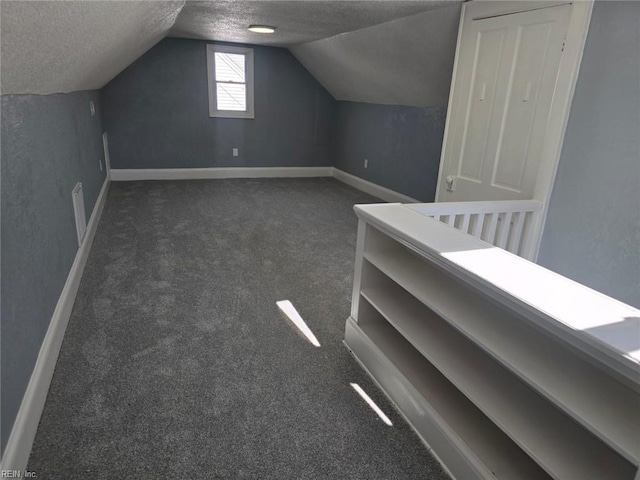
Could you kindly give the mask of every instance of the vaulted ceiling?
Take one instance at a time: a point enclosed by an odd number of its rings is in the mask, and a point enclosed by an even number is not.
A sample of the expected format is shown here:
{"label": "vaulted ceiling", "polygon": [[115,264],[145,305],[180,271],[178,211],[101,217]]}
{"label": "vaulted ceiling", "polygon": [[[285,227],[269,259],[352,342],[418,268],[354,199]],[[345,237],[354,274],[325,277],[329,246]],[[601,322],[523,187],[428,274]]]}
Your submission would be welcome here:
{"label": "vaulted ceiling", "polygon": [[[313,1],[218,0],[214,1],[188,1],[168,36],[288,47],[325,38],[379,24],[451,4],[451,0],[418,0],[406,1],[402,0],[372,1]],[[252,24],[264,24],[278,27],[275,35],[263,35],[249,32],[246,27]]]}
{"label": "vaulted ceiling", "polygon": [[[412,105],[438,105],[446,103],[461,0],[321,0],[280,1],[276,0],[151,1],[4,1],[0,2],[1,87],[3,94],[45,94],[101,88],[165,36],[269,45],[289,48],[316,78],[338,99]],[[273,36],[248,33],[247,26],[254,23],[274,25],[278,28]]]}
{"label": "vaulted ceiling", "polygon": [[454,4],[448,6],[332,37],[291,47],[291,51],[337,100],[345,100],[369,103],[443,107],[447,105],[454,60],[461,4]]}
{"label": "vaulted ceiling", "polygon": [[44,94],[99,89],[159,41],[166,36],[184,5],[184,1],[142,1],[134,2],[90,1],[1,1],[0,6],[1,86],[3,94],[20,94],[25,93]]}

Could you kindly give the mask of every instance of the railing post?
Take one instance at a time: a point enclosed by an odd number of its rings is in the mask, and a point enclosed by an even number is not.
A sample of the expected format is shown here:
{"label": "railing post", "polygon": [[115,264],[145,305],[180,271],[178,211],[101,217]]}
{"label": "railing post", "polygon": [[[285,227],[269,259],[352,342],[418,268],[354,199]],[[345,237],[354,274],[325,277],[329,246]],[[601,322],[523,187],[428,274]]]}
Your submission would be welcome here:
{"label": "railing post", "polygon": [[541,209],[531,213],[530,221],[526,228],[526,234],[523,239],[523,243],[520,256],[532,262],[536,262],[540,239],[543,230]]}

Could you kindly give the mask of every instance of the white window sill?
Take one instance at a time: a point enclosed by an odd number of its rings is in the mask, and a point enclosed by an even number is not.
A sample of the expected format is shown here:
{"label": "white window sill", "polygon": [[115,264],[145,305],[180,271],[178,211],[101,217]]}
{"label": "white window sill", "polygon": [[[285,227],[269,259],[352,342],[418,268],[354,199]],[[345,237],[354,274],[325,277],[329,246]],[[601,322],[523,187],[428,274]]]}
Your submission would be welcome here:
{"label": "white window sill", "polygon": [[212,118],[226,118],[247,119],[254,119],[255,117],[253,113],[249,112],[242,112],[224,111],[219,112],[210,112],[209,116]]}

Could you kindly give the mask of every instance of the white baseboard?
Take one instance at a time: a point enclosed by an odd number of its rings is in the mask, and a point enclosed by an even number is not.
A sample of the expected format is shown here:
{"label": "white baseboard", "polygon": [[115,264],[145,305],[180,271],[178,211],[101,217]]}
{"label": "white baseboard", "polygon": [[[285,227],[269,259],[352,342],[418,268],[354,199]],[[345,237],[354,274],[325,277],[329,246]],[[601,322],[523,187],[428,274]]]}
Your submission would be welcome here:
{"label": "white baseboard", "polygon": [[388,202],[413,203],[419,203],[418,200],[368,181],[333,167],[213,167],[209,168],[178,168],[156,169],[110,169],[111,181],[167,180],[217,179],[238,178],[279,178],[312,177],[332,177],[364,192]]}
{"label": "white baseboard", "polygon": [[328,177],[332,176],[333,167],[213,167],[211,168],[180,168],[158,169],[111,169],[111,177],[112,181],[159,180],[217,179],[234,178],[261,178]]}
{"label": "white baseboard", "polygon": [[333,167],[333,177],[340,181],[371,195],[391,203],[397,202],[400,203],[420,203],[418,200],[374,183],[368,181]]}
{"label": "white baseboard", "polygon": [[63,289],[58,301],[45,337],[42,344],[31,376],[9,437],[2,460],[1,470],[25,470],[35,437],[66,329],[74,303],[83,272],[103,209],[106,199],[110,181],[106,177],[90,218],[83,241],[77,252]]}

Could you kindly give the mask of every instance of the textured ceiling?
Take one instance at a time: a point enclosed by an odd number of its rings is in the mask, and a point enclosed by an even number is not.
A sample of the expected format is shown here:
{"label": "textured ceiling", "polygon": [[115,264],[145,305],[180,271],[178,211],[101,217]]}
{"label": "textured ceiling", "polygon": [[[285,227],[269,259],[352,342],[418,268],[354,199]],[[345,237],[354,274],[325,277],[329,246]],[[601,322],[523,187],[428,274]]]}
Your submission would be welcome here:
{"label": "textured ceiling", "polygon": [[2,93],[29,93],[44,94],[101,88],[167,34],[185,1],[128,1],[124,2],[102,1],[62,1],[54,2],[0,1],[1,27],[0,45],[2,49],[1,66],[1,81]]}
{"label": "textured ceiling", "polygon": [[[328,1],[220,0],[205,2],[163,1],[0,1],[1,88],[3,94],[45,94],[101,88],[166,35],[289,47],[296,56],[337,99],[378,103],[424,106],[446,105],[455,45],[455,39],[461,0],[431,0],[411,1],[389,0]],[[274,24],[278,29],[274,35],[251,34],[246,28],[251,23]]]}
{"label": "textured ceiling", "polygon": [[357,31],[293,47],[290,50],[336,99],[370,103],[443,107],[447,105],[453,66],[461,7],[461,3],[454,3],[443,8],[392,21]]}
{"label": "textured ceiling", "polygon": [[[218,0],[214,1],[188,1],[168,36],[287,47],[321,39],[375,25],[447,5],[460,2],[455,0],[420,0],[416,1],[384,0],[367,1],[363,0],[321,1],[308,0],[286,1],[262,0],[257,1],[237,0]],[[278,27],[275,34],[267,35],[248,32],[247,27],[251,24],[265,24]]]}

